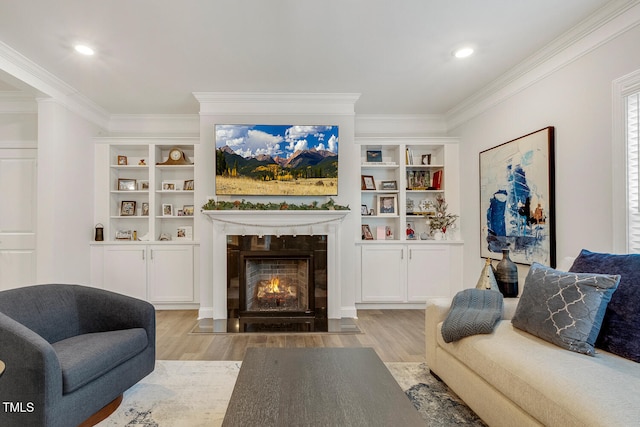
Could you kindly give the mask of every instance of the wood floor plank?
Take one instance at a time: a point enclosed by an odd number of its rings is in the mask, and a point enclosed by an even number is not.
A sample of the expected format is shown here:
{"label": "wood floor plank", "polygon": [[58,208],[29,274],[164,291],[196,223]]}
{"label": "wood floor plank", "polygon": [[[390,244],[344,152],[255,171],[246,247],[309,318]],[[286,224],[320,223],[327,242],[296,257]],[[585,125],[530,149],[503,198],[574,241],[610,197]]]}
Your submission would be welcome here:
{"label": "wood floor plank", "polygon": [[319,347],[344,347],[349,348],[372,347],[384,362],[425,362],[424,310],[358,310],[358,318],[355,322],[362,332],[358,334],[343,333],[339,334],[323,333],[277,333],[207,334],[191,332],[197,324],[197,310],[157,310],[156,315],[156,329],[157,333],[156,348],[157,358],[161,360],[242,360],[248,347],[280,347],[284,348]]}

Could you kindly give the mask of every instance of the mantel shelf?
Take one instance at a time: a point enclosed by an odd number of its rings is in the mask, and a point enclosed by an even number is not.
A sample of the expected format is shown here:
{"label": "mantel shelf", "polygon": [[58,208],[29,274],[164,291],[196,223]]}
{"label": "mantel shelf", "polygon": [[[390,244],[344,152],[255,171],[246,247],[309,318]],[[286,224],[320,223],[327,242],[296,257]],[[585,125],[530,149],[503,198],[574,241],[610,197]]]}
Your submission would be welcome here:
{"label": "mantel shelf", "polygon": [[300,227],[331,223],[342,221],[345,216],[351,212],[350,210],[202,210],[203,214],[207,215],[212,221],[224,223],[239,226],[296,227]]}

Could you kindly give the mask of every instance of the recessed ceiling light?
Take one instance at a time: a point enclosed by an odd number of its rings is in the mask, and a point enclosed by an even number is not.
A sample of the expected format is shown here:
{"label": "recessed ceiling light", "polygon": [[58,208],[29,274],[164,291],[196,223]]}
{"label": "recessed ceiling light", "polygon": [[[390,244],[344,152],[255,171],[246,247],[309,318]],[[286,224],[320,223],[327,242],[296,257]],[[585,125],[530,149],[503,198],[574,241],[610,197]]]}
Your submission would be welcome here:
{"label": "recessed ceiling light", "polygon": [[453,54],[456,58],[464,58],[468,57],[474,53],[474,49],[470,47],[464,47],[454,51]]}
{"label": "recessed ceiling light", "polygon": [[84,55],[89,56],[94,55],[94,50],[86,45],[79,44],[74,47],[77,52]]}

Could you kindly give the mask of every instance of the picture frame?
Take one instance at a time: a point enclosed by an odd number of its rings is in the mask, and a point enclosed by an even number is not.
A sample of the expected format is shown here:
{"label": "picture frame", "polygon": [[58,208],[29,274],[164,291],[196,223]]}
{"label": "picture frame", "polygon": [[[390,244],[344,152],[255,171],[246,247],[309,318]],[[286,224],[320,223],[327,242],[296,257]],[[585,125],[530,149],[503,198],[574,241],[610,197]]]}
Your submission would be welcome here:
{"label": "picture frame", "polygon": [[361,215],[365,216],[370,214],[369,213],[368,206],[366,204],[362,204],[361,207]]}
{"label": "picture frame", "polygon": [[364,224],[361,226],[362,232],[362,240],[374,240],[374,237],[368,224]]}
{"label": "picture frame", "polygon": [[194,180],[185,180],[183,186],[183,190],[186,191],[193,191],[194,189]]}
{"label": "picture frame", "polygon": [[194,205],[183,205],[183,209],[182,209],[184,216],[193,216],[194,214]]}
{"label": "picture frame", "polygon": [[141,207],[141,216],[149,216],[149,202],[142,202]]}
{"label": "picture frame", "polygon": [[397,195],[393,194],[381,194],[377,196],[377,202],[378,216],[398,216],[398,208]]}
{"label": "picture frame", "polygon": [[176,229],[176,240],[192,240],[193,238],[193,230],[192,226],[178,226]]}
{"label": "picture frame", "polygon": [[176,183],[173,181],[162,181],[162,191],[174,191],[178,188],[176,188]]}
{"label": "picture frame", "polygon": [[135,216],[136,210],[136,201],[121,201],[120,210],[120,216]]}
{"label": "picture frame", "polygon": [[431,165],[431,154],[423,154],[421,157],[421,164],[424,165]]}
{"label": "picture frame", "polygon": [[381,163],[383,159],[382,158],[382,151],[380,150],[367,150],[366,153],[366,162],[371,163]]}
{"label": "picture frame", "polygon": [[397,181],[381,181],[380,184],[380,189],[385,191],[389,191],[396,190],[398,189],[397,185]]}
{"label": "picture frame", "polygon": [[361,189],[364,190],[376,190],[375,180],[373,176],[367,175],[361,175]]}
{"label": "picture frame", "polygon": [[549,126],[486,150],[479,153],[481,258],[501,258],[502,249],[509,249],[511,260],[518,263],[531,265],[535,261],[555,268],[556,264],[554,137],[554,126]]}
{"label": "picture frame", "polygon": [[118,188],[117,186],[118,191],[135,191],[137,188],[137,183],[136,179],[123,178],[119,178],[118,181]]}
{"label": "picture frame", "polygon": [[125,166],[128,165],[128,161],[127,156],[122,155],[118,155],[117,158],[117,165],[121,166]]}
{"label": "picture frame", "polygon": [[138,190],[143,191],[148,191],[149,189],[149,181],[147,180],[138,180],[137,183]]}
{"label": "picture frame", "polygon": [[162,204],[162,216],[173,216],[173,205],[171,204]]}

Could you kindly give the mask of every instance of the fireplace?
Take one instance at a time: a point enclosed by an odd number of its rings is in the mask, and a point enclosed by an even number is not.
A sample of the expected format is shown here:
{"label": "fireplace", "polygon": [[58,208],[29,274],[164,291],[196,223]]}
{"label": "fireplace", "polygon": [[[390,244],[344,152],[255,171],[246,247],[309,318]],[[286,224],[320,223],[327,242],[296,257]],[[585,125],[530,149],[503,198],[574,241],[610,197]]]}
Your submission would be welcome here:
{"label": "fireplace", "polygon": [[309,296],[314,294],[314,282],[311,267],[313,263],[313,253],[302,253],[292,254],[288,252],[270,251],[240,251],[239,299],[239,317],[252,316],[256,317],[265,316],[281,317],[298,316],[314,317],[314,300]]}
{"label": "fireplace", "polygon": [[227,317],[237,325],[237,332],[324,331],[327,327],[327,235],[286,236],[230,235],[227,238]]}

